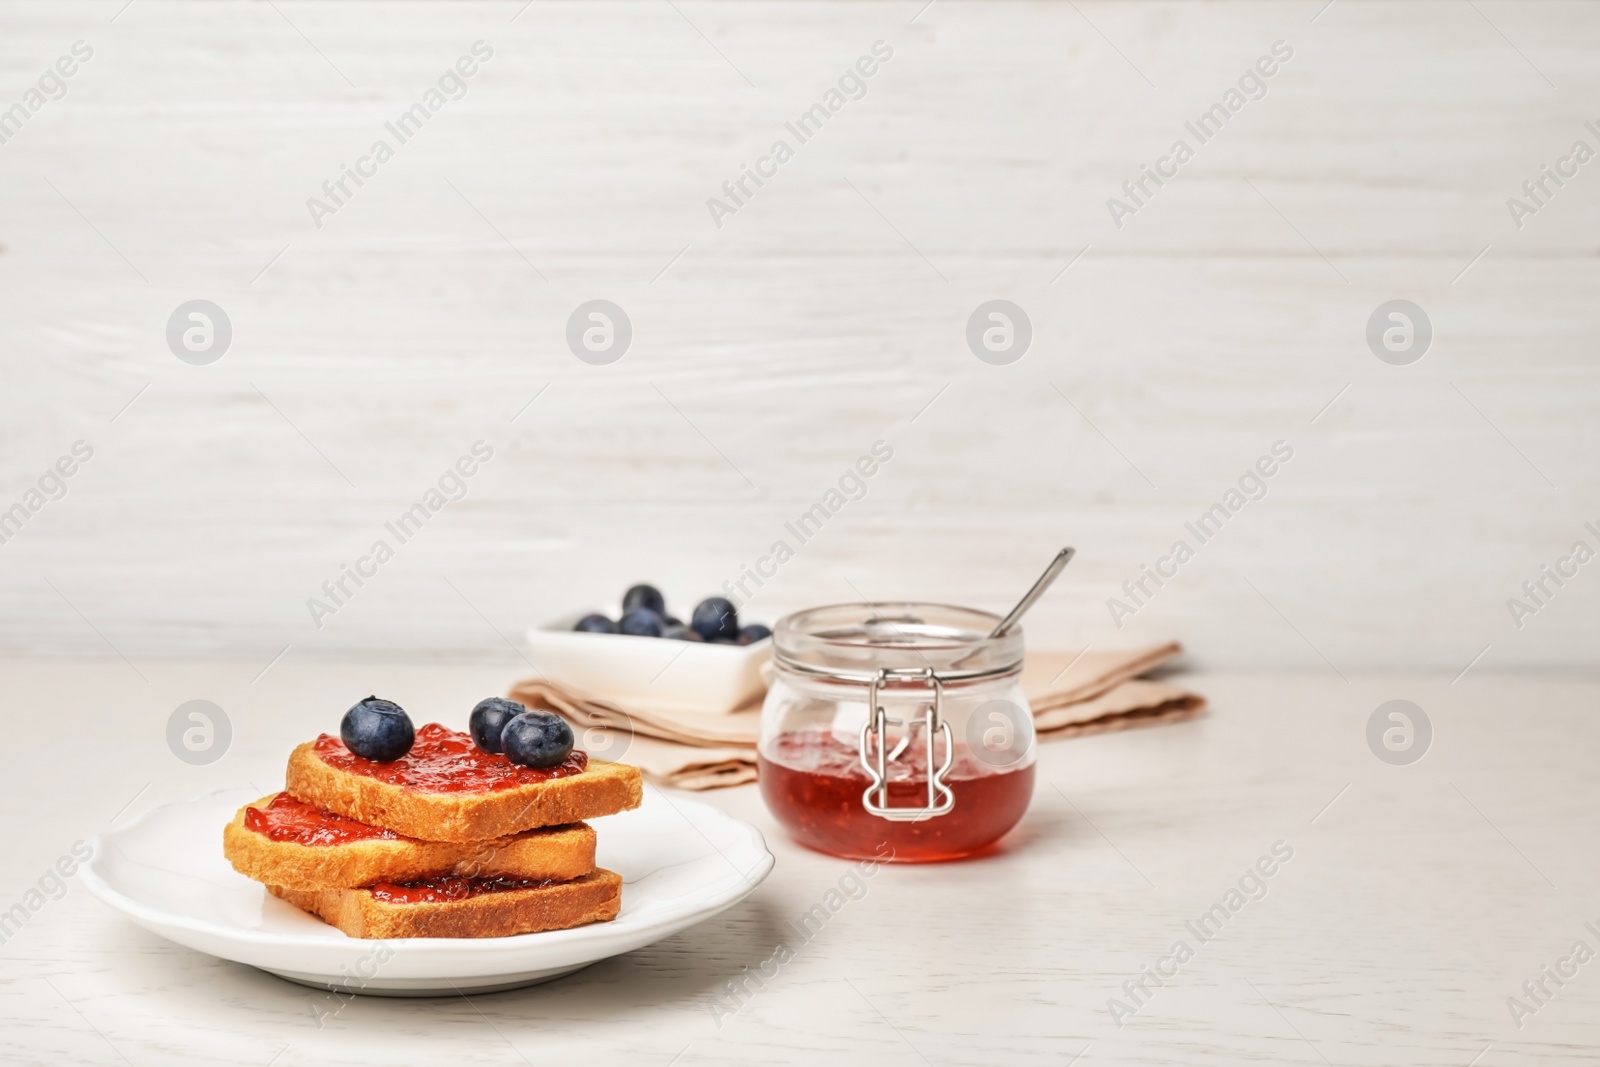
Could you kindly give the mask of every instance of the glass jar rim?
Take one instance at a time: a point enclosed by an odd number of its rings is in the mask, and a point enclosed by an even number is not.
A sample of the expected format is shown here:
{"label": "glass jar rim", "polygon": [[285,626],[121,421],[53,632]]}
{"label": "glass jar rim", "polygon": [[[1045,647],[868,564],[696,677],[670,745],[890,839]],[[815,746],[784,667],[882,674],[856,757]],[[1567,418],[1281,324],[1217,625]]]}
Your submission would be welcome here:
{"label": "glass jar rim", "polygon": [[869,685],[874,679],[891,684],[924,684],[930,674],[944,683],[972,682],[1020,672],[1024,647],[1022,629],[1017,626],[998,639],[989,636],[1002,617],[982,610],[936,603],[900,601],[834,604],[809,609],[780,618],[774,630],[775,667],[834,681]]}

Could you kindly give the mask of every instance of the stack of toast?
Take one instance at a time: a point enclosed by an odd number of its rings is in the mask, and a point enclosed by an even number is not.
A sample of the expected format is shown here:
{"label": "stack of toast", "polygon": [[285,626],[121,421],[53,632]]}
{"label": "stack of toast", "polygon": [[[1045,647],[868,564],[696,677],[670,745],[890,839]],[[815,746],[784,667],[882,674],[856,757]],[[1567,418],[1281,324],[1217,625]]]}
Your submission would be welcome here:
{"label": "stack of toast", "polygon": [[573,750],[557,767],[526,767],[474,745],[471,735],[430,723],[417,730],[411,750],[396,760],[380,761],[359,757],[339,738],[327,734],[298,746],[289,757],[285,790],[245,805],[224,830],[224,853],[238,871],[265,884],[270,892],[356,938],[495,937],[566,928],[615,918],[620,908],[621,876],[595,866],[596,834],[586,820],[638,807],[643,783],[636,767],[589,760],[582,750]]}

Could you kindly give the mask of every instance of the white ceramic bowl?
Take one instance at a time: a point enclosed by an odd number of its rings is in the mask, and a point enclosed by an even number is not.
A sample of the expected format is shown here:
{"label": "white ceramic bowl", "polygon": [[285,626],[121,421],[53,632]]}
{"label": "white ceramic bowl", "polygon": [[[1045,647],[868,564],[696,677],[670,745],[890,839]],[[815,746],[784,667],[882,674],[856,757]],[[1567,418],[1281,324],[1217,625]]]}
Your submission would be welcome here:
{"label": "white ceramic bowl", "polygon": [[531,659],[540,672],[557,684],[628,707],[724,714],[760,697],[766,688],[761,667],[771,658],[771,638],[747,646],[701,643],[614,634],[575,633],[571,627],[587,612],[575,613],[526,633]]}

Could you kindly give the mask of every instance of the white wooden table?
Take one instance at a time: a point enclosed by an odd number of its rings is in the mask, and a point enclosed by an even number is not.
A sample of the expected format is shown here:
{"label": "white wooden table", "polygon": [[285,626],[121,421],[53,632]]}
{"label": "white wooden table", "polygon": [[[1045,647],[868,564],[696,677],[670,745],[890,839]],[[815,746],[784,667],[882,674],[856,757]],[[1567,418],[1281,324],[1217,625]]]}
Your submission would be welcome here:
{"label": "white wooden table", "polygon": [[[1027,817],[1001,854],[966,864],[882,869],[738,1014],[720,1020],[713,1008],[727,983],[761,962],[845,871],[845,863],[794,847],[766,814],[753,787],[700,796],[762,828],[778,864],[753,898],[706,925],[543,987],[467,998],[414,1001],[359,998],[318,1028],[319,993],[163,942],[116,916],[75,883],[0,948],[0,1062],[55,1065],[560,1063],[721,1064],[1082,1064],[1589,1065],[1600,1052],[1600,962],[1590,962],[1518,1029],[1506,1003],[1581,940],[1600,948],[1586,921],[1600,926],[1597,682],[1473,673],[1453,686],[1444,677],[1339,678],[1321,675],[1193,675],[1184,680],[1213,699],[1213,712],[1192,723],[1049,744],[1041,751],[1041,782]],[[284,663],[252,685],[255,663],[146,664],[147,687],[120,660],[0,662],[8,743],[0,754],[0,802],[6,817],[5,882],[13,899],[76,840],[160,802],[246,782],[272,788],[291,744],[329,726],[355,693],[399,693],[421,715],[453,716],[516,675],[520,661],[424,664]],[[179,763],[161,735],[171,709],[196,696],[221,704],[235,728],[231,751],[208,768]],[[1394,697],[1422,705],[1435,728],[1431,750],[1411,767],[1382,764],[1364,741],[1368,715]],[[1188,929],[1280,840],[1294,852],[1212,940],[1202,943]],[[1195,952],[1119,1029],[1106,1004],[1144,965],[1157,966],[1180,938]]]}

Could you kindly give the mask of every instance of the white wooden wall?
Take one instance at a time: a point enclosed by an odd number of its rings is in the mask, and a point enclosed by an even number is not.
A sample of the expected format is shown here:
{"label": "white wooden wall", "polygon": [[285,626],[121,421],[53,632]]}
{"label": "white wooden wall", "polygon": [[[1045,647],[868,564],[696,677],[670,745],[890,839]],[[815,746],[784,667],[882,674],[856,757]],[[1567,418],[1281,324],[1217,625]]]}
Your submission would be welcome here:
{"label": "white wooden wall", "polygon": [[[648,3],[275,3],[8,3],[0,11],[0,108],[81,39],[95,54],[0,150],[0,509],[82,438],[95,456],[0,552],[0,647],[9,652],[272,657],[500,652],[521,628],[655,578],[684,610],[756,558],[878,438],[895,458],[753,601],[752,618],[826,601],[910,596],[1003,609],[1063,542],[1080,558],[1027,627],[1033,644],[1063,647],[1180,637],[1202,663],[1343,671],[1390,668],[1473,669],[1595,664],[1600,563],[1586,567],[1517,630],[1505,601],[1599,520],[1595,285],[1600,281],[1600,160],[1589,164],[1519,230],[1505,200],[1600,122],[1600,4],[1496,2],[1069,3]],[[1280,439],[1295,449],[1264,500],[1249,505],[1119,632],[1104,603]],[[480,438],[495,459],[320,630],[305,603]],[[479,39],[495,56],[337,215],[314,227],[305,203]],[[1295,55],[1143,210],[1116,229],[1105,204],[1280,39]],[[881,39],[894,56],[745,208],[716,228],[705,203]],[[1419,302],[1435,324],[1432,350],[1411,367],[1381,364],[1363,341],[1368,314],[1394,297]],[[994,297],[1023,305],[1035,326],[1031,350],[1010,367],[981,364],[963,341],[968,313]],[[590,367],[565,348],[567,315],[593,297],[623,305],[636,335],[620,363]],[[224,307],[235,337],[220,362],[191,367],[166,349],[167,316],[196,297]]]}

